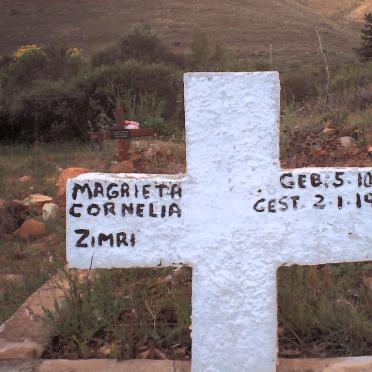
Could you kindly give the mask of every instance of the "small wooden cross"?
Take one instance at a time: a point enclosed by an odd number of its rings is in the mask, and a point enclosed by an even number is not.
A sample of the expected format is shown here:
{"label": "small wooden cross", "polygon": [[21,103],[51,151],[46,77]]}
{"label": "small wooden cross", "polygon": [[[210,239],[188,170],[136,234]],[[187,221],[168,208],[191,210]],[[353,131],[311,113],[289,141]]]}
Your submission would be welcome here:
{"label": "small wooden cross", "polygon": [[130,141],[130,138],[135,137],[139,137],[154,136],[154,130],[149,128],[131,129],[126,129],[125,124],[125,116],[124,109],[119,106],[114,111],[115,116],[117,125],[111,131],[113,139],[117,139],[119,150],[119,157],[121,161],[129,160],[128,153]]}
{"label": "small wooden cross", "polygon": [[154,130],[150,128],[131,129],[127,129],[125,125],[125,115],[123,107],[118,107],[114,110],[114,114],[116,121],[116,125],[109,131],[103,131],[99,132],[95,131],[89,133],[91,137],[92,141],[97,141],[101,142],[107,139],[113,139],[117,140],[119,151],[119,157],[120,161],[129,160],[128,152],[130,143],[130,139],[134,137],[146,137],[154,135]]}
{"label": "small wooden cross", "polygon": [[67,196],[67,257],[70,267],[86,268],[139,267],[188,263],[193,269],[192,296],[192,372],[274,372],[276,368],[277,348],[277,294],[276,271],[281,265],[298,264],[309,265],[340,262],[370,260],[372,256],[372,233],[370,228],[372,208],[372,170],[365,168],[309,168],[290,170],[281,170],[279,158],[280,83],[276,72],[256,73],[194,73],[185,75],[185,97],[187,156],[187,173],[178,175],[110,174],[86,174],[69,181]]}

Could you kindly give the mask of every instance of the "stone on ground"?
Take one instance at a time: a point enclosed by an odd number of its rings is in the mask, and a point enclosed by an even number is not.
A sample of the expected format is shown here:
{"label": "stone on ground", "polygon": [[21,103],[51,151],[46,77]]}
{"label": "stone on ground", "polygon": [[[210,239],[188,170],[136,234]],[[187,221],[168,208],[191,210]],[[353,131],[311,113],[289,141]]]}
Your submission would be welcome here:
{"label": "stone on ground", "polygon": [[25,197],[24,204],[27,206],[41,206],[45,204],[45,203],[49,203],[53,201],[53,198],[49,196],[38,193],[37,193],[29,195],[26,199]]}
{"label": "stone on ground", "polygon": [[28,360],[12,360],[0,361],[0,372],[35,372],[37,368],[42,362],[42,361],[38,359],[34,360],[30,359],[26,359]]}
{"label": "stone on ground", "polygon": [[20,183],[28,183],[32,181],[32,177],[28,175],[27,175],[20,177],[19,180]]}
{"label": "stone on ground", "polygon": [[349,148],[355,145],[356,145],[357,142],[353,137],[349,136],[339,137],[339,142],[343,148]]}
{"label": "stone on ground", "polygon": [[32,359],[39,358],[44,349],[42,345],[38,343],[26,340],[21,342],[14,342],[4,341],[0,340],[0,360],[13,359]]}
{"label": "stone on ground", "polygon": [[133,173],[135,169],[134,166],[133,161],[131,160],[127,160],[125,161],[124,161],[114,164],[111,165],[109,170],[113,173]]}
{"label": "stone on ground", "polygon": [[326,127],[326,129],[325,127],[321,133],[320,132],[320,137],[322,138],[326,138],[334,136],[337,132],[337,130],[335,128],[331,127]]}
{"label": "stone on ground", "polygon": [[47,229],[44,223],[41,222],[34,219],[31,219],[27,220],[21,225],[19,229],[14,232],[14,235],[18,236],[23,240],[32,240],[40,238],[46,235],[47,235]]}
{"label": "stone on ground", "polygon": [[55,220],[57,218],[59,210],[59,206],[57,204],[53,203],[45,203],[43,207],[43,220],[46,221],[46,222]]}
{"label": "stone on ground", "polygon": [[63,170],[62,171],[59,176],[57,185],[58,185],[57,197],[63,199],[65,198],[66,188],[66,184],[68,179],[74,178],[80,175],[80,174],[87,173],[91,172],[91,170],[87,168],[81,168],[73,167],[71,168],[67,168]]}

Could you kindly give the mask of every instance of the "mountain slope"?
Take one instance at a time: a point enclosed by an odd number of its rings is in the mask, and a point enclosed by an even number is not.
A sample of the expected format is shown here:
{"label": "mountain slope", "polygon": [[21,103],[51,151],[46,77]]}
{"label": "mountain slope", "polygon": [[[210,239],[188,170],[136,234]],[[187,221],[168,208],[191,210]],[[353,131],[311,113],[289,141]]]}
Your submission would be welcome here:
{"label": "mountain slope", "polygon": [[365,0],[357,7],[351,11],[349,15],[348,14],[348,18],[354,21],[360,22],[364,21],[364,16],[367,12],[368,13],[372,12],[372,0]]}
{"label": "mountain slope", "polygon": [[364,0],[297,0],[297,2],[304,5],[313,11],[320,14],[324,16],[339,16],[344,17],[361,5],[366,1]]}
{"label": "mountain slope", "polygon": [[[201,28],[207,32],[211,41],[218,41],[235,50],[241,55],[267,58],[270,43],[273,47],[274,61],[293,60],[319,60],[315,30],[321,33],[324,46],[332,59],[345,60],[355,58],[351,48],[358,46],[358,31],[351,23],[337,21],[330,16],[326,18],[316,13],[322,0],[143,0],[17,0],[0,0],[0,53],[8,53],[23,44],[61,42],[67,45],[81,48],[88,54],[116,40],[133,25],[147,23],[175,50],[188,50],[194,28]],[[359,5],[360,1],[347,0]]]}

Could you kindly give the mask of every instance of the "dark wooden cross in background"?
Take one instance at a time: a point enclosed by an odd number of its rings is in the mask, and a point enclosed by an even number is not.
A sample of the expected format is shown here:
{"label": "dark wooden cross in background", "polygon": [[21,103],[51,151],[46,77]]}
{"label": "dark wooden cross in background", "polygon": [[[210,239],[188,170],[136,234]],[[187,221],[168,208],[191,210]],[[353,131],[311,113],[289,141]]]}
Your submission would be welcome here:
{"label": "dark wooden cross in background", "polygon": [[114,110],[114,114],[116,121],[116,125],[109,131],[93,131],[89,132],[92,142],[102,142],[108,139],[113,139],[117,140],[118,145],[119,149],[119,157],[120,161],[130,160],[128,153],[130,142],[130,138],[137,137],[146,137],[154,135],[154,130],[149,128],[131,129],[127,129],[125,126],[125,113],[123,107],[118,107]]}

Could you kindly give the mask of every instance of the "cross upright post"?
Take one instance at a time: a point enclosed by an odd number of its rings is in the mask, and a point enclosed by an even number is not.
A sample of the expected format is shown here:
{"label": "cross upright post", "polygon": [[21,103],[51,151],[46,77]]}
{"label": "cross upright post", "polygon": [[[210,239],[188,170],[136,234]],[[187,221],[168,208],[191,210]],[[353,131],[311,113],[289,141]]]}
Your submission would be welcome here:
{"label": "cross upright post", "polygon": [[192,372],[272,372],[276,370],[277,348],[276,270],[283,264],[314,264],[366,260],[371,258],[372,234],[368,225],[372,203],[372,170],[363,168],[318,168],[281,170],[279,160],[280,86],[278,72],[255,73],[193,73],[185,75],[185,101],[187,153],[187,174],[165,176],[137,174],[85,174],[69,181],[67,196],[67,259],[71,267],[86,268],[104,268],[187,264],[193,266],[192,325]]}
{"label": "cross upright post", "polygon": [[119,157],[120,161],[124,161],[129,159],[128,153],[129,147],[129,135],[130,135],[128,131],[125,131],[125,116],[124,109],[121,107],[117,107],[114,111],[114,116],[115,114],[117,132],[121,131],[123,133],[127,133],[127,137],[125,137],[121,136],[117,138],[117,140],[119,151]]}

